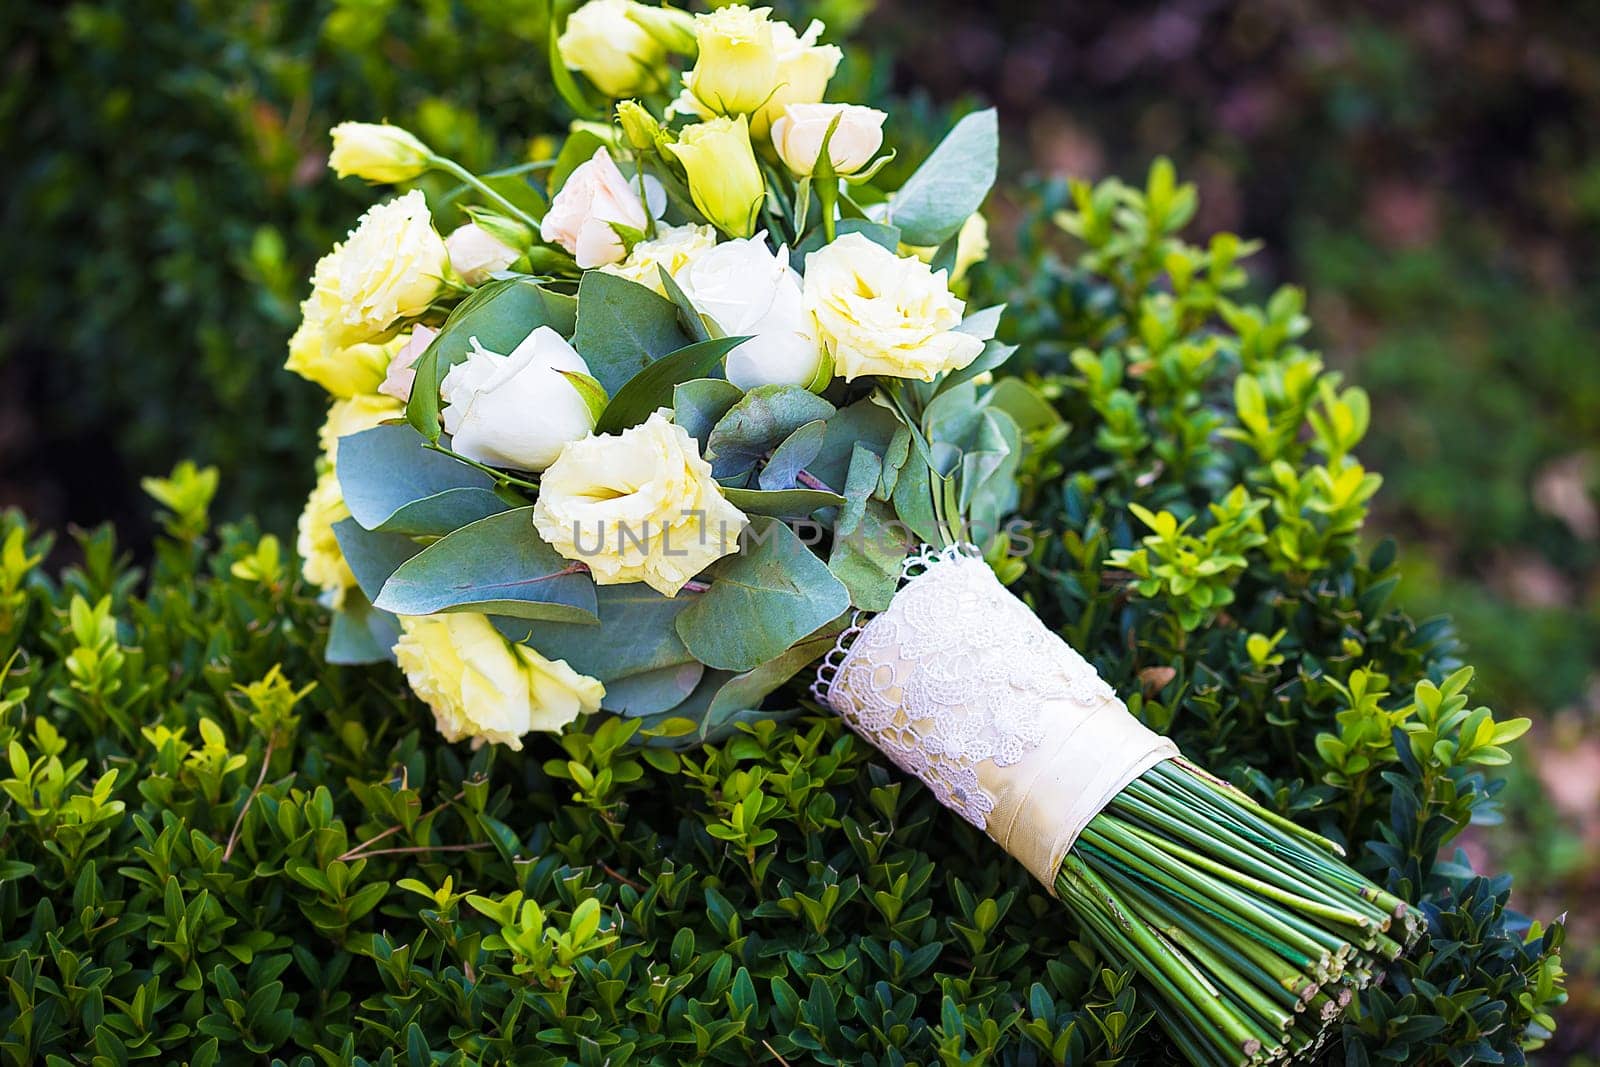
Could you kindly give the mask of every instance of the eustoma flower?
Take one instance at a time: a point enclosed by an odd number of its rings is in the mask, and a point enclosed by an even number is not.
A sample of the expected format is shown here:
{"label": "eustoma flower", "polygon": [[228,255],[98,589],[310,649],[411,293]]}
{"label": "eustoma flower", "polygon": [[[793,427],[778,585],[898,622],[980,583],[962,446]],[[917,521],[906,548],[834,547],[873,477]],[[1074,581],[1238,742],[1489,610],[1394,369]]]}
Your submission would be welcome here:
{"label": "eustoma flower", "polygon": [[346,122],[335,126],[331,132],[333,146],[328,163],[338,177],[355,176],[374,183],[398,183],[416,178],[426,171],[433,158],[432,152],[414,135],[402,128],[386,124]]}
{"label": "eustoma flower", "polygon": [[858,234],[847,234],[807,257],[804,290],[805,305],[815,318],[819,332],[834,360],[836,372],[848,381],[868,374],[932,381],[940,374],[967,366],[980,354],[984,343],[975,336],[957,332],[965,304],[949,292],[943,271],[934,271],[916,258],[900,257]]}
{"label": "eustoma flower", "polygon": [[745,115],[735,118],[718,118],[687,127],[680,132],[678,140],[669,149],[684,167],[695,206],[714,224],[730,236],[747,237],[754,233],[758,213],[765,197],[765,185],[751,145],[749,125]]}
{"label": "eustoma flower", "polygon": [[794,175],[807,178],[815,173],[825,137],[828,142],[828,157],[833,173],[850,176],[868,165],[882,145],[882,126],[887,116],[884,112],[872,108],[845,104],[790,104],[772,125],[772,138],[776,152]]}
{"label": "eustoma flower", "polygon": [[711,562],[736,550],[747,517],[727,501],[692,438],[659,410],[641,424],[614,435],[596,436],[570,443],[543,476],[532,521],[541,536],[564,557],[586,564],[598,585],[641,582],[670,597]]}
{"label": "eustoma flower", "polygon": [[470,739],[475,747],[494,742],[519,751],[525,734],[536,731],[558,731],[581,715],[598,711],[605,689],[596,679],[575,672],[564,660],[549,660],[525,645],[506,640],[483,615],[463,612],[420,617],[401,617],[402,634],[393,651],[413,691],[432,709],[440,733],[448,740]]}
{"label": "eustoma flower", "polygon": [[667,72],[663,64],[669,47],[683,51],[693,47],[693,33],[688,15],[665,8],[656,8],[629,0],[591,0],[572,13],[558,41],[558,52],[565,67],[581,72],[605,94],[618,99],[660,89]]}
{"label": "eustoma flower", "polygon": [[338,396],[373,390],[382,379],[391,351],[379,355],[350,347],[381,339],[404,320],[424,313],[441,292],[451,271],[446,246],[434,229],[422,192],[416,191],[369,209],[345,241],[319,260],[312,275],[312,293],[302,304],[303,322],[291,341],[288,368],[324,385]]}

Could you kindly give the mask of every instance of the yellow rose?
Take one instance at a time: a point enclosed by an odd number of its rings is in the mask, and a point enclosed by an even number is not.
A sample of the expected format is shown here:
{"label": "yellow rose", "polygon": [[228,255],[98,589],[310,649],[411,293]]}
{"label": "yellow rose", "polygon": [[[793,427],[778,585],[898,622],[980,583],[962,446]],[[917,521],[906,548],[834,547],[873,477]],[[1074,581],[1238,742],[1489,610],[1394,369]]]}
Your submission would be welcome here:
{"label": "yellow rose", "polygon": [[307,580],[322,589],[328,605],[335,609],[342,607],[348,591],[356,586],[356,580],[342,553],[333,530],[333,525],[352,515],[343,500],[337,478],[330,468],[320,475],[297,523],[297,551],[302,560],[302,572]]}
{"label": "yellow rose", "polygon": [[774,23],[773,35],[778,67],[777,75],[772,92],[751,118],[751,133],[758,138],[767,136],[772,124],[783,115],[787,105],[816,103],[822,100],[828,84],[842,58],[842,51],[836,46],[816,44],[825,26],[819,21],[813,20],[803,35],[797,35],[787,23]]}
{"label": "yellow rose", "polygon": [[302,322],[290,341],[285,368],[319,385],[336,397],[350,397],[372,393],[380,388],[385,379],[392,357],[404,343],[403,337],[382,343],[363,343],[341,346],[328,342],[321,322],[308,318]]}
{"label": "yellow rose", "polygon": [[669,597],[712,562],[738,549],[738,537],[749,520],[726,500],[692,437],[661,410],[643,423],[614,435],[595,436],[569,443],[555,463],[544,472],[532,521],[541,536],[563,556],[586,564],[598,585],[643,582]]}
{"label": "yellow rose", "polygon": [[386,420],[403,417],[405,406],[393,397],[377,394],[366,394],[336,401],[331,407],[324,423],[319,432],[319,442],[330,467],[336,467],[338,440],[377,426]]}
{"label": "yellow rose", "polygon": [[432,152],[416,137],[405,129],[387,124],[344,122],[331,129],[332,149],[328,163],[339,178],[355,176],[374,183],[398,183],[416,178],[427,170],[433,158]]}
{"label": "yellow rose", "polygon": [[678,141],[668,147],[685,168],[693,201],[703,215],[720,229],[734,237],[749,237],[754,233],[757,217],[765,197],[765,186],[751,146],[747,117],[741,114],[736,118],[717,118],[681,129]]}
{"label": "yellow rose", "polygon": [[639,95],[660,89],[668,73],[665,64],[668,36],[686,44],[688,14],[678,13],[679,32],[673,33],[675,23],[657,17],[653,10],[631,0],[591,0],[573,12],[556,44],[564,66],[584,74],[599,90],[614,99]]}
{"label": "yellow rose", "polygon": [[674,279],[701,254],[716,245],[717,237],[715,227],[692,224],[659,227],[655,238],[636,243],[623,263],[605,265],[599,269],[645,286],[663,296],[667,295],[659,274],[662,267]]}
{"label": "yellow rose", "polygon": [[835,361],[835,373],[849,381],[864,374],[932,381],[939,374],[967,366],[984,348],[979,338],[954,331],[963,318],[964,303],[949,292],[944,271],[935,272],[915,257],[900,257],[854,232],[806,256],[803,291],[805,308],[814,316],[820,336]]}
{"label": "yellow rose", "polygon": [[392,650],[414,693],[432,708],[439,731],[448,742],[470,737],[474,749],[487,742],[521,750],[521,736],[534,731],[558,732],[582,714],[597,712],[605,690],[598,680],[575,672],[564,660],[549,660],[527,646],[507,640],[482,614],[448,613],[429,616],[400,616],[402,634]]}
{"label": "yellow rose", "polygon": [[752,9],[735,3],[695,17],[695,33],[698,52],[696,65],[683,79],[694,95],[706,108],[721,115],[748,114],[760,108],[772,94],[779,77],[778,58],[769,8]]}

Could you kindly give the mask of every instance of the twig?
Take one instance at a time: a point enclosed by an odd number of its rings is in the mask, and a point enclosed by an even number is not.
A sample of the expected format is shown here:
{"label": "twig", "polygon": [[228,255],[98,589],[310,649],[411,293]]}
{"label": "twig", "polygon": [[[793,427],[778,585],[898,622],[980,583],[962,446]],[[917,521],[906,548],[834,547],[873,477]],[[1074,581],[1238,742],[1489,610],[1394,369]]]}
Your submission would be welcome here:
{"label": "twig", "polygon": [[596,861],[598,866],[609,876],[615,880],[629,886],[642,893],[647,890],[644,886],[617,871],[602,861]]}
{"label": "twig", "polygon": [[373,850],[354,857],[356,859],[364,859],[381,855],[412,854],[432,852],[457,852],[472,851],[492,847],[490,842],[478,842],[469,844],[457,845],[415,846],[399,847]]}
{"label": "twig", "polygon": [[[346,861],[358,858],[369,846],[389,837],[403,829],[403,825],[398,824],[356,845],[337,858],[342,861]],[[459,792],[449,800],[441,803],[419,818],[416,822],[423,822],[442,811],[451,804],[464,798],[464,790]]]}
{"label": "twig", "polygon": [[788,1063],[764,1038],[761,1043],[773,1057],[784,1067],[789,1067]]}
{"label": "twig", "polygon": [[268,739],[258,777],[246,801],[235,820],[224,851],[223,862],[229,861],[236,846],[242,823],[257,796],[263,787],[273,753],[276,737],[275,733]]}

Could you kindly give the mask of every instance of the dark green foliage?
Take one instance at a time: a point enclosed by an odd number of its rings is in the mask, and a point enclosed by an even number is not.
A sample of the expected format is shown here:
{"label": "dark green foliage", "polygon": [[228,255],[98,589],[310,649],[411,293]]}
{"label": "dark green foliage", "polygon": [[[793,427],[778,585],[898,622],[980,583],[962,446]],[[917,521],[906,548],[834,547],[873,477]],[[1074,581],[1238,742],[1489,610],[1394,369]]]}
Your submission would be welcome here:
{"label": "dark green foliage", "polygon": [[[247,526],[223,528],[206,547],[208,479],[192,469],[153,485],[167,529],[147,578],[129,569],[106,531],[82,537],[81,563],[52,578],[37,563],[43,546],[12,516],[0,538],[0,741],[9,751],[0,819],[0,1053],[13,1063],[129,1062],[601,1062],[1073,1063],[1155,1062],[1162,1046],[1137,987],[1076,944],[1062,907],[984,839],[828,717],[758,724],[719,745],[682,754],[632,746],[623,720],[514,752],[444,744],[396,671],[325,665],[326,611],[311,601],[282,545]],[[1354,863],[1404,897],[1424,897],[1430,932],[1345,1028],[1348,1062],[1523,1062],[1562,999],[1558,927],[1540,931],[1505,910],[1506,887],[1434,858],[1471,816],[1492,816],[1494,788],[1481,773],[1519,723],[1468,710],[1448,625],[1416,622],[1392,605],[1393,550],[1363,548],[1355,534],[1366,505],[1335,498],[1362,405],[1353,391],[1283,384],[1285,370],[1308,360],[1295,296],[1221,313],[1216,294],[1237,288],[1227,241],[1202,254],[1168,246],[1190,193],[1161,177],[1150,187],[1166,210],[1113,189],[1124,223],[1089,227],[1094,265],[988,279],[1019,311],[1013,326],[1073,430],[1025,494],[1039,535],[1020,587],[1152,725],[1172,732],[1190,755],[1349,847]],[[1194,560],[1165,546],[1223,528],[1228,582],[1187,582]],[[1171,311],[1142,288],[1199,256]],[[1265,423],[1235,380],[1242,366],[1262,382]],[[1111,553],[1144,548],[1150,577],[1110,565]],[[1276,453],[1293,477],[1261,482],[1262,450]],[[1161,512],[1199,521],[1162,534]],[[1155,533],[1133,518],[1133,502],[1150,509]]]}
{"label": "dark green foliage", "polygon": [[[190,454],[221,465],[230,513],[255,510],[275,528],[287,528],[309,483],[311,451],[324,403],[317,389],[278,371],[312,264],[376,196],[354,180],[337,183],[325,169],[328,127],[345,118],[401,122],[468,167],[526,157],[532,137],[561,127],[542,52],[545,4],[541,1],[408,4],[335,0],[138,0],[112,3],[16,3],[0,10],[9,73],[0,108],[9,157],[0,252],[15,270],[0,297],[0,366],[36,424],[28,466],[33,479],[76,456],[69,445],[97,453],[84,467],[113,465],[110,478],[72,469],[68,492],[125,491],[137,478]],[[92,516],[114,513],[114,497],[67,502]],[[241,423],[262,431],[241,436]]]}

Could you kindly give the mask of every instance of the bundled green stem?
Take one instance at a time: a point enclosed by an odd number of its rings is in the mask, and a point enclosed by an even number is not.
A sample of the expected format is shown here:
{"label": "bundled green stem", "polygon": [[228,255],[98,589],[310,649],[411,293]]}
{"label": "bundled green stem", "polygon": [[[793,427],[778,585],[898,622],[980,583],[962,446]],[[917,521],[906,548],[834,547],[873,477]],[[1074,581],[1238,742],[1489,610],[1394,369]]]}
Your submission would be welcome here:
{"label": "bundled green stem", "polygon": [[1176,1047],[1198,1066],[1259,1064],[1313,1055],[1355,990],[1375,979],[1419,932],[1405,904],[1344,864],[1339,846],[1252,802],[1236,789],[1182,759],[1159,763],[1129,785],[1087,825],[1056,876],[1057,893],[1076,913],[1090,942],[1110,960],[1143,976],[1163,1025]]}

